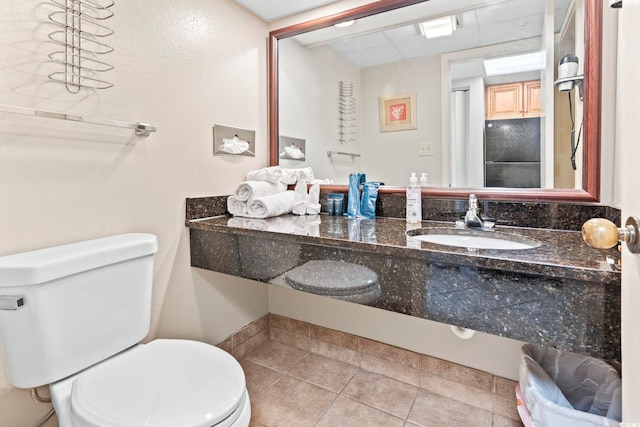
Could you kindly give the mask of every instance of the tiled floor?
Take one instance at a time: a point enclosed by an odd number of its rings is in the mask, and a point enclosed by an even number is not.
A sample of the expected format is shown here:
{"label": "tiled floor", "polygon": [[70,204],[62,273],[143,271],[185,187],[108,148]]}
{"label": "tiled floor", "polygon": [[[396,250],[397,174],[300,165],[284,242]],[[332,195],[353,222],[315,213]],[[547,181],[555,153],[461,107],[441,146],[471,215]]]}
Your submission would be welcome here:
{"label": "tiled floor", "polygon": [[[500,402],[513,402],[507,398],[498,400],[488,395],[460,390],[452,386],[454,382],[440,383],[438,377],[421,378],[420,387],[369,371],[353,365],[271,340],[258,347],[240,359],[246,375],[248,389],[252,402],[252,419],[250,427],[273,427],[280,426],[303,427],[307,426],[324,427],[396,427],[492,427],[511,427],[522,426],[521,422],[515,420],[514,408],[497,408]],[[511,418],[496,413],[511,414]]]}

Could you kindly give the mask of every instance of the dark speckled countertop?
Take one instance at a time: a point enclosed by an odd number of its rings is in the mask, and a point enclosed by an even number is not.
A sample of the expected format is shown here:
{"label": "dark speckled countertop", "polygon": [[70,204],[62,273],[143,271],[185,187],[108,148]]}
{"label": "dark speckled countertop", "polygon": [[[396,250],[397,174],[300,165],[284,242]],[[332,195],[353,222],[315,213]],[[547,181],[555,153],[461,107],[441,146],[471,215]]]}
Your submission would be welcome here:
{"label": "dark speckled countertop", "polygon": [[[577,224],[599,207],[534,205],[549,212],[574,212],[576,220],[567,223],[569,230],[550,228],[529,228],[498,225],[495,232],[471,230],[484,236],[499,235],[509,240],[524,239],[541,243],[537,247],[521,250],[470,249],[429,243],[413,238],[411,234],[433,232],[443,228],[455,231],[454,221],[424,220],[419,227],[408,226],[404,219],[381,217],[371,220],[326,215],[306,216],[287,215],[263,220],[219,215],[224,211],[225,199],[221,197],[187,199],[187,226],[190,230],[191,265],[197,267],[312,293],[519,340],[541,344],[613,360],[620,360],[620,274],[606,262],[606,256],[618,257],[616,250],[598,250],[588,247],[582,240]],[[546,223],[560,224],[552,214],[529,218],[546,218]],[[499,206],[502,211],[515,205]]]}
{"label": "dark speckled countertop", "polygon": [[[619,284],[621,276],[606,263],[606,256],[618,256],[615,250],[599,250],[591,248],[584,243],[579,232],[570,231],[534,229],[511,227],[495,227],[498,234],[512,234],[541,242],[540,247],[523,250],[503,250],[473,249],[435,244],[407,238],[408,225],[404,220],[395,218],[350,219],[322,214],[316,217],[300,217],[289,215],[261,220],[223,216],[187,221],[188,228],[246,235],[263,236],[267,231],[273,239],[285,240],[370,251],[385,255],[416,258],[436,262],[442,262],[560,278],[569,278],[584,281]],[[410,227],[423,229],[446,228],[455,228],[451,222],[423,221],[420,227]],[[492,232],[477,231],[491,237]],[[315,223],[309,227],[306,222]]]}

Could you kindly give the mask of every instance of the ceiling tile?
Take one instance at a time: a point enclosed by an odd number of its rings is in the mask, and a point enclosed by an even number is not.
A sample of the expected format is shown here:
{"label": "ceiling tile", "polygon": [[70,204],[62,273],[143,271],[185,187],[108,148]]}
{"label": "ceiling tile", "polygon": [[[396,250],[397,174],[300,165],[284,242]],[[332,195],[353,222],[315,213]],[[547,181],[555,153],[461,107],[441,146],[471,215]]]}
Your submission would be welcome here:
{"label": "ceiling tile", "polygon": [[255,14],[264,20],[268,22],[284,17],[309,10],[321,6],[335,2],[336,0],[249,0],[234,0],[234,1]]}

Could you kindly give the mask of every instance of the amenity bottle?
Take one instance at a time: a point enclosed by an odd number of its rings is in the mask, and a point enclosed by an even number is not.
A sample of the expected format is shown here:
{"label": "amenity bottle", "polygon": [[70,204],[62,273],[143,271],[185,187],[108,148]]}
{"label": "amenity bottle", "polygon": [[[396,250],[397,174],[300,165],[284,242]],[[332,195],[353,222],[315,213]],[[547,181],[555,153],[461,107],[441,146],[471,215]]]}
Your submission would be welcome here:
{"label": "amenity bottle", "polygon": [[421,188],[418,184],[418,180],[415,173],[411,173],[409,185],[406,190],[406,222],[412,224],[417,224],[421,223],[422,218],[421,195]]}

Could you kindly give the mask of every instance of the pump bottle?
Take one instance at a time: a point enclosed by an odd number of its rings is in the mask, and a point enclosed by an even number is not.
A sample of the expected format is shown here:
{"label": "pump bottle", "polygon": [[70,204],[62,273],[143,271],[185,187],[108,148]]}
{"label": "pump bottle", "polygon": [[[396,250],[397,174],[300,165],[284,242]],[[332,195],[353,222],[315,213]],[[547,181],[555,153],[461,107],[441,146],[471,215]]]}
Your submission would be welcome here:
{"label": "pump bottle", "polygon": [[421,196],[421,189],[418,184],[418,180],[415,173],[412,173],[409,181],[409,185],[406,190],[406,221],[410,224],[420,224],[422,219]]}

